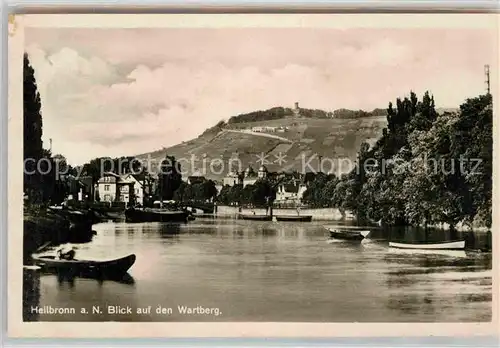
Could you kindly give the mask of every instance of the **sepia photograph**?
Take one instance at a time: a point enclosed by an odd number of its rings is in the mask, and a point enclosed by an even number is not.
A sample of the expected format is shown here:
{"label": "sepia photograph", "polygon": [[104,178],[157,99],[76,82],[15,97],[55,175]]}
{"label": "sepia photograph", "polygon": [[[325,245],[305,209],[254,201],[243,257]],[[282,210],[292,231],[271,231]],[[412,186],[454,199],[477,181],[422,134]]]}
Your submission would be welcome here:
{"label": "sepia photograph", "polygon": [[17,66],[8,83],[16,114],[9,112],[10,167],[16,178],[10,180],[9,207],[18,225],[9,228],[9,256],[9,269],[16,273],[15,304],[23,323],[50,322],[56,332],[59,323],[101,322],[182,323],[338,323],[494,324],[498,320],[495,306],[498,290],[493,262],[497,250],[493,214],[493,119],[498,77],[498,33],[496,16],[399,17],[350,15],[226,15],[126,15],[106,15],[98,19],[89,15],[39,15],[16,16],[10,21],[11,63]]}

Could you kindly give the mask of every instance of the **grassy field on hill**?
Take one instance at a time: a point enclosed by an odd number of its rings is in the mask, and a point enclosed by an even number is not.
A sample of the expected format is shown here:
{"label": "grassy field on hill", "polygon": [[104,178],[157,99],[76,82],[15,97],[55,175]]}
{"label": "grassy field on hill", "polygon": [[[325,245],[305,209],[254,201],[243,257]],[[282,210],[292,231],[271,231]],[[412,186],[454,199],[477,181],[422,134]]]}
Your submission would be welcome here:
{"label": "grassy field on hill", "polygon": [[[219,180],[225,176],[229,169],[227,164],[231,158],[239,158],[243,170],[250,165],[256,170],[260,165],[258,155],[264,153],[268,162],[266,165],[270,171],[304,171],[303,163],[310,163],[313,168],[318,168],[318,159],[309,160],[315,156],[320,156],[326,159],[349,158],[354,160],[360,145],[364,140],[372,144],[382,135],[382,131],[387,122],[385,117],[373,117],[346,119],[286,118],[255,122],[229,124],[226,129],[237,130],[250,129],[257,126],[288,127],[287,132],[277,133],[268,133],[292,140],[291,144],[279,140],[251,134],[228,132],[210,133],[204,134],[197,138],[168,148],[137,156],[139,158],[146,158],[149,154],[153,160],[160,161],[167,154],[182,160],[188,166],[183,168],[191,174],[195,172],[200,172],[208,178]],[[223,161],[225,166],[215,165],[211,171],[209,167],[210,161],[218,162]],[[281,153],[286,162],[278,163],[276,156]],[[198,159],[192,166],[191,162],[192,154]],[[203,164],[205,155],[205,169]]]}

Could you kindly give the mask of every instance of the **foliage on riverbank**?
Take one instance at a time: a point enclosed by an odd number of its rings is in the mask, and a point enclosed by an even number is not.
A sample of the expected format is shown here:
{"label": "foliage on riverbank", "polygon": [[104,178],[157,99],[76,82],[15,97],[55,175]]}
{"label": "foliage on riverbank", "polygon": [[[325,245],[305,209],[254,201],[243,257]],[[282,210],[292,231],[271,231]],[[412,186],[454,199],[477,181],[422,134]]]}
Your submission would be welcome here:
{"label": "foliage on riverbank", "polygon": [[93,211],[73,210],[66,209],[59,211],[53,211],[42,205],[30,205],[25,207],[23,220],[24,224],[23,233],[23,254],[24,260],[28,260],[31,254],[36,251],[39,247],[47,243],[54,244],[58,244],[72,242],[87,242],[91,240],[93,233],[91,224],[99,221],[99,214],[95,214]]}
{"label": "foliage on riverbank", "polygon": [[195,201],[204,202],[213,200],[217,195],[217,189],[214,181],[204,179],[199,181],[201,182],[191,183],[181,182],[179,186],[172,196],[175,201],[182,202]]}
{"label": "foliage on riverbank", "polygon": [[319,174],[304,195],[305,201],[311,205],[336,207],[353,211],[357,216],[394,225],[421,225],[446,223],[453,227],[460,223],[471,225],[491,226],[492,186],[492,95],[484,95],[467,100],[460,108],[460,112],[439,114],[435,110],[433,97],[426,93],[420,102],[412,92],[409,98],[398,99],[395,107],[390,103],[388,109],[388,127],[373,147],[363,143],[359,151],[356,167],[348,174],[340,178]]}
{"label": "foliage on riverbank", "polygon": [[225,185],[216,200],[221,204],[229,205],[236,203],[239,205],[247,205],[257,207],[265,207],[273,203],[276,198],[276,183],[271,182],[270,180],[260,179],[253,184],[249,184],[244,187],[240,184],[232,186]]}

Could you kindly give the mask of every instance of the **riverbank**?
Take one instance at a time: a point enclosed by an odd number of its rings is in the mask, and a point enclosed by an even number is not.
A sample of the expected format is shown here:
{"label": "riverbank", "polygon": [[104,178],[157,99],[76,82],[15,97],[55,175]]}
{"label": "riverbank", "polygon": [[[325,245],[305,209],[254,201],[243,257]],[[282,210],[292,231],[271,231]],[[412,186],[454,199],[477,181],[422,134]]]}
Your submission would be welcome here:
{"label": "riverbank", "polygon": [[[344,219],[344,217],[338,208],[304,208],[300,210],[300,215],[310,215],[314,221],[339,221]],[[218,206],[216,214],[213,215],[218,218],[222,217],[229,218],[237,218],[239,214],[252,214],[255,212],[256,215],[262,215],[266,214],[266,209],[254,208],[256,209],[242,208],[240,212],[239,207],[222,206]],[[297,210],[295,209],[273,208],[273,215],[284,215],[297,216]]]}
{"label": "riverbank", "polygon": [[108,220],[108,217],[98,212],[91,210],[61,209],[52,209],[43,207],[29,208],[25,208],[24,215],[23,242],[23,259],[28,260],[33,253],[42,246],[47,244],[80,243],[89,242],[95,233],[92,229],[93,224]]}

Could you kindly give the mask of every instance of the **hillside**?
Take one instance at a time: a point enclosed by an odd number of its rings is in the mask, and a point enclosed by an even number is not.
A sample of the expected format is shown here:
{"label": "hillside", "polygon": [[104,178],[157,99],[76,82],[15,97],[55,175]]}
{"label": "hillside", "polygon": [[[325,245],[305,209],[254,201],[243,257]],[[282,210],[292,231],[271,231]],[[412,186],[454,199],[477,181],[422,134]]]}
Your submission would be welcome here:
{"label": "hillside", "polygon": [[[331,168],[331,162],[341,158],[347,158],[354,160],[360,145],[364,140],[372,144],[382,135],[382,131],[387,122],[385,116],[377,116],[350,118],[319,118],[289,117],[248,122],[235,122],[221,123],[209,129],[197,138],[171,147],[136,156],[141,159],[150,157],[155,162],[165,158],[166,154],[174,156],[178,159],[182,159],[183,169],[187,172],[184,176],[199,172],[208,178],[220,180],[229,172],[228,162],[233,158],[238,158],[241,165],[240,170],[244,170],[250,165],[256,170],[262,165],[257,156],[264,152],[268,161],[265,166],[271,171],[311,171],[310,167],[304,166],[303,163],[309,163],[314,168],[318,168],[318,155],[323,158],[325,172]],[[276,156],[281,153],[286,162],[278,163]],[[237,162],[233,160],[233,170],[238,170]],[[210,161],[214,161],[214,168],[210,170]],[[203,164],[203,156],[206,156],[205,170]],[[225,163],[223,168],[218,164]],[[264,127],[273,127],[268,129]]]}

